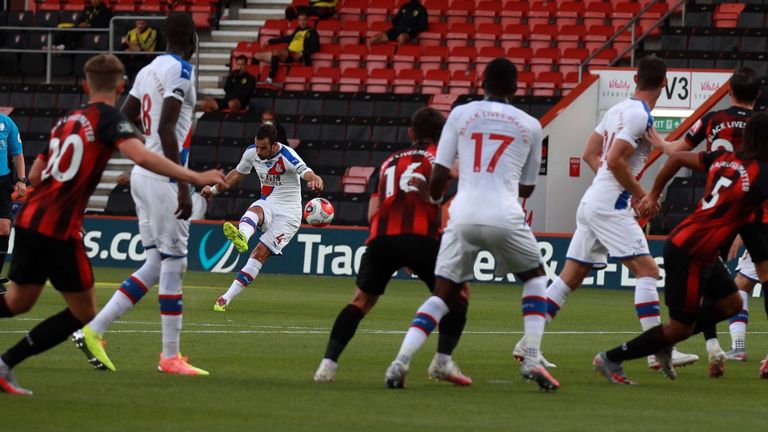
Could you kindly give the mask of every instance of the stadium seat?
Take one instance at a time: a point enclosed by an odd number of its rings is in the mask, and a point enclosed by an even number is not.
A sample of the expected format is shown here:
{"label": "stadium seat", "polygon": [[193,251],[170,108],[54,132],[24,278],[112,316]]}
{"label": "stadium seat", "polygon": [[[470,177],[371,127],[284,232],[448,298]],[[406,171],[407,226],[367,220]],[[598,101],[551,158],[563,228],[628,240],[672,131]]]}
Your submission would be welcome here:
{"label": "stadium seat", "polygon": [[558,26],[567,25],[576,25],[579,19],[583,17],[585,10],[585,6],[583,2],[579,1],[565,1],[558,5],[554,15]]}
{"label": "stadium seat", "polygon": [[333,44],[337,42],[336,37],[337,33],[341,30],[342,27],[340,21],[336,20],[320,20],[317,24],[316,29],[319,36],[321,48],[324,45]]}
{"label": "stadium seat", "polygon": [[38,12],[35,16],[35,25],[39,27],[56,27],[59,22],[59,14],[58,10],[47,10]]}
{"label": "stadium seat", "polygon": [[338,58],[338,67],[343,70],[350,68],[358,68],[361,64],[361,60],[368,54],[368,49],[366,45],[343,45]]}
{"label": "stadium seat", "polygon": [[425,48],[420,60],[420,68],[422,71],[432,69],[440,69],[444,65],[449,53],[449,49],[447,47],[439,46],[432,46]]}
{"label": "stadium seat", "polygon": [[392,84],[392,92],[398,94],[406,94],[415,93],[417,88],[417,84],[421,82],[422,78],[422,74],[421,70],[415,69],[403,69],[398,72],[396,77]]}
{"label": "stadium seat", "polygon": [[299,100],[303,93],[292,91],[281,91],[275,99],[275,112],[280,115],[293,115],[300,114],[299,108]]}
{"label": "stadium seat", "polygon": [[353,67],[343,69],[341,79],[340,77],[338,88],[340,92],[351,92],[353,93],[359,91],[362,87],[363,82],[367,79],[368,73],[366,69]]}
{"label": "stadium seat", "polygon": [[502,34],[502,27],[500,24],[492,23],[483,23],[477,24],[476,20],[477,28],[474,34],[474,45],[477,50],[487,47],[495,47]]}
{"label": "stadium seat", "polygon": [[392,68],[397,72],[403,69],[411,69],[415,67],[419,58],[421,57],[422,53],[421,47],[414,45],[400,45],[396,53],[392,58]]}
{"label": "stadium seat", "polygon": [[351,44],[355,45],[360,43],[360,39],[366,34],[368,27],[365,22],[357,21],[345,21],[338,33],[338,43],[343,46]]}
{"label": "stadium seat", "polygon": [[505,27],[500,39],[500,47],[506,50],[513,48],[519,48],[524,46],[524,42],[530,38],[530,27],[526,24],[521,24],[510,24]]}
{"label": "stadium seat", "polygon": [[[19,67],[20,73],[26,76],[40,76],[46,74],[46,63],[45,54],[26,53],[22,53]],[[48,34],[46,33],[30,32],[27,46],[26,49],[41,50],[48,45]]]}
{"label": "stadium seat", "polygon": [[544,25],[549,24],[550,17],[553,17],[558,7],[557,2],[547,1],[536,1],[532,3],[527,15],[528,19],[528,24],[533,27],[539,25]]}
{"label": "stadium seat", "polygon": [[443,93],[450,76],[450,72],[446,70],[428,70],[425,74],[424,78],[421,84],[421,94],[436,94]]}
{"label": "stadium seat", "polygon": [[418,35],[418,41],[419,45],[423,48],[434,46],[440,46],[442,43],[445,34],[447,30],[447,23],[430,23],[428,29]]}
{"label": "stadium seat", "polygon": [[579,48],[586,34],[586,28],[582,25],[565,25],[561,27],[557,37],[557,45],[559,49],[575,48]]}
{"label": "stadium seat", "polygon": [[558,28],[556,25],[546,24],[539,24],[532,27],[531,33],[529,39],[529,47],[533,49],[534,51],[541,48],[549,48],[557,38],[558,32]]}
{"label": "stadium seat", "polygon": [[318,116],[302,116],[300,121],[300,125],[297,129],[295,138],[302,140],[320,140],[321,123],[322,117]]}
{"label": "stadium seat", "polygon": [[536,50],[530,61],[530,71],[537,73],[540,72],[552,71],[555,65],[559,62],[560,56],[560,51],[556,48],[541,48]]}
{"label": "stadium seat", "polygon": [[234,200],[234,194],[230,191],[225,191],[212,198],[208,206],[206,214],[206,219],[221,220],[228,219],[233,212]]}
{"label": "stadium seat", "polygon": [[336,116],[323,116],[319,137],[320,140],[333,141],[344,141],[346,134],[346,124],[348,120],[346,117]]}
{"label": "stadium seat", "polygon": [[395,54],[395,45],[389,44],[384,44],[380,45],[371,46],[368,53],[364,57],[366,70],[370,73],[377,69],[385,69],[389,66],[389,61]]}
{"label": "stadium seat", "polygon": [[455,47],[464,47],[469,46],[475,32],[475,27],[471,24],[464,22],[458,22],[450,25],[445,36],[445,44],[449,49]]}
{"label": "stadium seat", "polygon": [[370,117],[360,116],[362,117],[353,117],[350,121],[347,127],[347,132],[346,139],[349,141],[370,141],[371,126],[373,121]]}
{"label": "stadium seat", "polygon": [[583,24],[588,28],[595,25],[605,25],[607,19],[613,12],[613,6],[611,3],[607,3],[600,1],[590,1],[585,7],[583,18]]}
{"label": "stadium seat", "polygon": [[491,24],[495,24],[497,19],[502,13],[502,2],[498,1],[481,1],[474,10],[473,17],[475,25]]}
{"label": "stadium seat", "polygon": [[240,183],[239,186],[243,191],[247,192],[253,192],[260,191],[261,185],[258,175],[246,175]]}
{"label": "stadium seat", "polygon": [[473,63],[477,53],[475,48],[467,46],[468,47],[455,47],[451,49],[447,64],[447,69],[451,72],[459,70],[467,70],[467,66]]}

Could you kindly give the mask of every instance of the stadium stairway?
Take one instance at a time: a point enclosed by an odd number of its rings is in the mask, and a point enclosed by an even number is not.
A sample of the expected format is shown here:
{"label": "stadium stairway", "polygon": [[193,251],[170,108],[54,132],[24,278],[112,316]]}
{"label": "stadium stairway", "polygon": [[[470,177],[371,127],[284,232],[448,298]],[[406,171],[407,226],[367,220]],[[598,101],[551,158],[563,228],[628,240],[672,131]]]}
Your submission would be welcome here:
{"label": "stadium stairway", "polygon": [[284,8],[290,4],[290,0],[247,0],[247,8],[240,7],[240,3],[231,5],[229,18],[220,20],[220,28],[211,32],[210,36],[206,36],[200,44],[200,57],[201,63],[199,71],[200,81],[200,97],[220,97],[224,96],[223,81],[229,71],[230,55],[231,51],[236,48],[238,41],[258,41],[259,30],[267,19],[279,19],[284,17]]}

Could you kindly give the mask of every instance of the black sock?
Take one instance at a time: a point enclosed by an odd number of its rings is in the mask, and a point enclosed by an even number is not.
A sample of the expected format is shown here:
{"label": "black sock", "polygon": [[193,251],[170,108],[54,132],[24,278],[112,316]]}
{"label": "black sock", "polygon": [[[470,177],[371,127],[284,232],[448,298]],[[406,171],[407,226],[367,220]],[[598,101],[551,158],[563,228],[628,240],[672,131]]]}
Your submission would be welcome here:
{"label": "black sock", "polygon": [[30,356],[41,353],[55,346],[64,341],[75,331],[82,327],[85,324],[81,322],[67,309],[55,315],[50,317],[39,324],[35,327],[23,338],[14,346],[0,356],[7,365],[12,368]]}
{"label": "black sock", "polygon": [[716,332],[715,325],[720,322],[730,318],[733,314],[725,314],[717,308],[714,302],[709,302],[701,305],[696,314],[696,323],[692,334],[704,333],[707,339],[709,335],[708,331],[715,330],[715,338],[716,336]]}
{"label": "black sock", "polygon": [[332,329],[324,358],[337,362],[338,358],[354,335],[360,322],[366,316],[361,309],[354,305],[348,304],[338,315]]}
{"label": "black sock", "polygon": [[6,258],[8,250],[9,240],[9,235],[1,235],[0,238],[0,275],[2,275],[2,272]]}
{"label": "black sock", "polygon": [[468,306],[467,299],[460,297],[452,304],[448,313],[441,320],[439,326],[439,335],[437,352],[442,354],[451,355],[458,343],[466,323]]}
{"label": "black sock", "polygon": [[271,64],[269,74],[269,78],[274,79],[277,73],[279,68],[280,60],[277,56],[273,56],[271,60]]}
{"label": "black sock", "polygon": [[705,339],[705,341],[708,340],[713,339],[717,339],[717,332],[716,325],[714,324],[710,324],[705,327],[702,330],[703,335]]}
{"label": "black sock", "polygon": [[14,316],[13,315],[13,314],[8,307],[7,303],[5,299],[5,296],[1,295],[0,296],[0,318],[5,318]]}
{"label": "black sock", "polygon": [[637,337],[607,352],[606,355],[609,360],[615,362],[621,362],[628,360],[644,357],[653,354],[670,345],[665,338],[661,324],[648,330]]}

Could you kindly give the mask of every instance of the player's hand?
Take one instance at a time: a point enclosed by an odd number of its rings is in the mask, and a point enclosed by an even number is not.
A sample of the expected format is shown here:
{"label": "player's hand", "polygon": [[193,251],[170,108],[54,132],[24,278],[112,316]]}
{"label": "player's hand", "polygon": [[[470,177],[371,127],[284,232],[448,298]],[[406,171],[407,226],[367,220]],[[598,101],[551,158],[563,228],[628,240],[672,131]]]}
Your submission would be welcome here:
{"label": "player's hand", "polygon": [[208,200],[212,199],[214,195],[211,190],[211,186],[204,186],[200,193],[202,197]]}
{"label": "player's hand", "polygon": [[192,182],[196,185],[201,186],[205,186],[213,184],[217,185],[226,183],[225,176],[222,170],[214,169],[196,173],[195,180]]}
{"label": "player's hand", "polygon": [[179,183],[178,200],[178,207],[175,213],[177,219],[187,220],[191,217],[192,209],[192,204],[191,195],[187,186]]}
{"label": "player's hand", "polygon": [[666,142],[659,134],[654,126],[644,135],[644,139],[648,142],[654,147],[661,151],[665,151]]}
{"label": "player's hand", "polygon": [[736,258],[737,258],[739,250],[743,244],[743,241],[740,235],[737,235],[732,244],[729,250],[727,258],[727,261],[731,261]]}
{"label": "player's hand", "polygon": [[27,188],[26,184],[22,182],[16,182],[13,188],[16,193],[17,193],[18,197],[18,198],[22,198],[25,196]]}
{"label": "player's hand", "polygon": [[656,196],[649,194],[642,198],[636,208],[639,215],[643,218],[650,219],[656,216],[660,210],[660,205]]}
{"label": "player's hand", "polygon": [[313,191],[320,192],[324,189],[324,184],[322,178],[318,176],[315,176],[314,179],[308,182],[308,188]]}

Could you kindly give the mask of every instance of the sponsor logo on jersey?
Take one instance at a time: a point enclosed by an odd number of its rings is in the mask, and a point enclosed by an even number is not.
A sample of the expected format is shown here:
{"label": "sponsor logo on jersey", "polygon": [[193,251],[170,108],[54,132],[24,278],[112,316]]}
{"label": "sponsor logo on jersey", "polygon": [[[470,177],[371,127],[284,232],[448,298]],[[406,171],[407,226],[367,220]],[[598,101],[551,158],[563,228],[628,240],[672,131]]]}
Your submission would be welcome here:
{"label": "sponsor logo on jersey", "polygon": [[185,93],[181,88],[177,88],[171,91],[173,92],[173,93],[183,98],[185,97]]}
{"label": "sponsor logo on jersey", "polygon": [[0,132],[5,130],[5,123],[0,123]]}
{"label": "sponsor logo on jersey", "polygon": [[134,131],[133,127],[130,122],[126,120],[118,123],[117,130],[121,133],[130,133]]}

